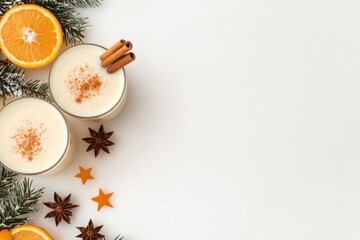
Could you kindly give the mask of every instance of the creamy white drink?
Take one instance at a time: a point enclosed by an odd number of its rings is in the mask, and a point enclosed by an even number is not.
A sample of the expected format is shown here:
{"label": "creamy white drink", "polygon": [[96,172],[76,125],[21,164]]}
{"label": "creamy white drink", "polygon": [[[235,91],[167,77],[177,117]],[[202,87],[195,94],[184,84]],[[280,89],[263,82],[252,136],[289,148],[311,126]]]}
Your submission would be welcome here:
{"label": "creamy white drink", "polygon": [[6,105],[0,112],[0,130],[1,134],[0,151],[0,162],[8,168],[18,173],[27,175],[53,173],[60,170],[70,161],[73,149],[73,145],[71,142],[71,136],[69,126],[60,111],[54,106],[44,100],[33,98],[20,98]]}
{"label": "creamy white drink", "polygon": [[101,65],[100,55],[104,53],[106,49],[100,46],[91,44],[82,44],[70,48],[63,52],[55,61],[50,73],[49,79],[50,89],[55,101],[62,110],[71,115],[86,120],[108,120],[117,115],[125,104],[126,92],[126,79],[124,69],[121,69],[114,73],[110,74]]}

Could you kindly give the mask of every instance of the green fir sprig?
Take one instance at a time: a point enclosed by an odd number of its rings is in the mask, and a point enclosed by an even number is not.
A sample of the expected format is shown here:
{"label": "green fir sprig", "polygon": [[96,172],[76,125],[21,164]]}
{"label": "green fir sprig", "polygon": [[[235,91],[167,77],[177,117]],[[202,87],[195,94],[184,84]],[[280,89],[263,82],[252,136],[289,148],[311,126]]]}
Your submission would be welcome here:
{"label": "green fir sprig", "polygon": [[22,82],[21,86],[22,92],[22,96],[35,97],[42,98],[51,102],[54,100],[50,94],[50,93],[48,84],[41,81],[42,80],[34,79],[29,79],[31,80],[26,80]]}
{"label": "green fir sprig", "polygon": [[88,8],[97,7],[101,5],[102,0],[64,0],[61,2],[64,2],[71,5],[75,7],[82,8]]}
{"label": "green fir sprig", "polygon": [[5,168],[0,166],[0,198],[5,197],[8,193],[8,189],[12,186],[14,181],[14,178],[16,175],[17,174],[10,171],[7,171]]}
{"label": "green fir sprig", "polygon": [[38,97],[43,98],[49,101],[53,101],[47,84],[42,82],[43,81],[30,79],[31,80],[25,80],[24,71],[7,60],[3,60],[5,61],[0,61],[0,97],[4,104],[7,98],[12,96],[13,97],[19,97],[23,96],[34,97]]}
{"label": "green fir sprig", "polygon": [[17,180],[16,177],[17,175],[8,170],[4,167],[0,165],[0,188],[1,186],[0,195],[0,230],[12,228],[19,225],[27,223],[29,220],[29,214],[34,213],[40,209],[35,205],[38,203],[44,192],[44,188],[39,189],[37,190],[32,187],[32,181],[25,177],[21,180]]}

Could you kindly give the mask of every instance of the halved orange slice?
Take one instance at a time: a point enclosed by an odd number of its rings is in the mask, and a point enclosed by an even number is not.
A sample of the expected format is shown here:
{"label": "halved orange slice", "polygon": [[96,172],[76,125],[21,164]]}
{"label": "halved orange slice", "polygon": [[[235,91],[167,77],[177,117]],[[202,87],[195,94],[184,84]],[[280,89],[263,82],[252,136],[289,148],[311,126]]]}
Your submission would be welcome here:
{"label": "halved orange slice", "polygon": [[0,20],[0,46],[1,50],[8,59],[15,64],[21,67],[28,68],[38,68],[46,65],[53,61],[61,49],[63,41],[63,35],[61,26],[56,17],[51,12],[44,8],[33,4],[25,4],[15,6],[9,9]]}
{"label": "halved orange slice", "polygon": [[26,225],[21,225],[12,229],[11,228],[11,232],[13,240],[53,240],[53,238],[43,229],[37,226],[33,225],[25,224]]}
{"label": "halved orange slice", "polygon": [[7,229],[3,229],[5,230],[1,230],[0,233],[0,239],[3,240],[12,240],[12,236],[10,231]]}

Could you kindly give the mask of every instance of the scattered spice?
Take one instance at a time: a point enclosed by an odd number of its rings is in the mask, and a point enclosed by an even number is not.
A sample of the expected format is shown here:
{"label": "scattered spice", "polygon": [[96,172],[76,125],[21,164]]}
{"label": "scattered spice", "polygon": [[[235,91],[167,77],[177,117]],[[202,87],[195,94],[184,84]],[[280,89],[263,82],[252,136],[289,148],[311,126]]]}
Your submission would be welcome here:
{"label": "scattered spice", "polygon": [[90,220],[87,227],[77,227],[77,229],[79,229],[81,233],[75,237],[81,238],[84,240],[93,240],[105,238],[103,237],[105,236],[99,233],[103,225],[95,227],[91,219]]}
{"label": "scattered spice", "polygon": [[14,136],[10,137],[15,141],[15,151],[23,157],[30,161],[32,161],[36,155],[37,156],[43,149],[42,144],[42,136],[44,133],[46,129],[44,129],[43,125],[41,125],[37,127],[33,126],[30,122],[25,122],[25,126],[19,128]]}
{"label": "scattered spice", "polygon": [[89,151],[94,150],[95,157],[97,157],[101,150],[105,151],[106,153],[110,154],[110,152],[108,146],[114,145],[115,144],[111,141],[107,139],[113,134],[113,131],[106,133],[104,129],[103,125],[101,125],[98,132],[88,127],[91,137],[83,138],[82,140],[90,144],[86,151],[88,152]]}
{"label": "scattered spice", "polygon": [[97,73],[93,67],[85,63],[85,64],[72,68],[69,74],[69,78],[66,81],[69,90],[73,96],[76,103],[80,104],[84,101],[89,100],[94,97],[100,94],[101,89],[104,84],[103,78]]}
{"label": "scattered spice", "polygon": [[54,201],[56,202],[45,202],[44,205],[45,205],[53,210],[46,214],[45,218],[49,218],[54,217],[56,226],[60,223],[62,219],[69,224],[70,224],[70,216],[72,216],[72,214],[71,210],[74,208],[79,207],[79,205],[75,205],[70,203],[71,195],[70,193],[64,200],[55,192],[54,193]]}

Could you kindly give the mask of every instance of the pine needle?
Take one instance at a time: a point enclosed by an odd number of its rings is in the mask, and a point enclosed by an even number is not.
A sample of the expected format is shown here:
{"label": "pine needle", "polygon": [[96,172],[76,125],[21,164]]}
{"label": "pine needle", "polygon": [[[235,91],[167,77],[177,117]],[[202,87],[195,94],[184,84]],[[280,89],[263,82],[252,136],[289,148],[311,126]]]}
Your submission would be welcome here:
{"label": "pine needle", "polygon": [[49,87],[47,83],[45,83],[41,82],[43,81],[30,79],[22,83],[22,96],[35,97],[37,97],[42,98],[51,102],[53,99],[50,94],[49,91]]}
{"label": "pine needle", "polygon": [[65,2],[75,7],[84,8],[88,8],[97,7],[101,5],[102,0],[81,0],[83,1],[75,0],[63,0],[63,2]]}
{"label": "pine needle", "polygon": [[44,192],[44,188],[36,190],[32,187],[32,181],[25,177],[21,181],[14,178],[18,176],[0,165],[0,183],[1,187],[0,196],[0,230],[12,228],[19,225],[27,223],[29,220],[29,214],[35,212],[40,209],[36,206],[42,196]]}
{"label": "pine needle", "polygon": [[24,96],[31,97],[39,97],[49,101],[53,100],[50,94],[49,88],[47,83],[43,83],[42,81],[38,80],[25,80],[24,71],[7,60],[3,61],[0,61],[0,98],[2,98],[4,104],[7,98],[11,96],[16,97]]}

